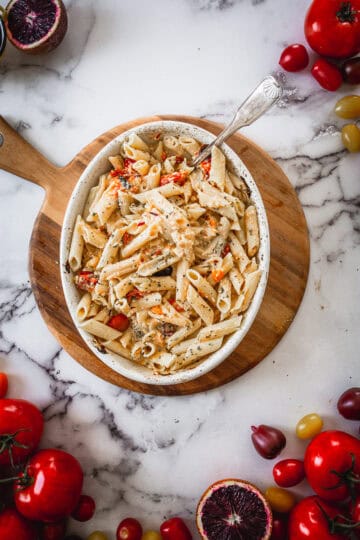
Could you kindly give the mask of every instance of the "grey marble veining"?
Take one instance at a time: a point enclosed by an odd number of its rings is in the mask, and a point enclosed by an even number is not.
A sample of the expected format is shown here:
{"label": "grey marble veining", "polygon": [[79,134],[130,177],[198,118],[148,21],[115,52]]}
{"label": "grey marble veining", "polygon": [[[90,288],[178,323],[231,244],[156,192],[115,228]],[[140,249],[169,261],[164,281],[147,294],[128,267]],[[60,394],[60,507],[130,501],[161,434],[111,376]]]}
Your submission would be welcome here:
{"label": "grey marble veining", "polygon": [[[84,535],[97,528],[107,531],[112,540],[117,523],[129,514],[142,520],[145,527],[157,528],[164,516],[181,515],[195,531],[193,517],[199,495],[210,483],[222,477],[244,477],[264,488],[271,483],[271,464],[260,459],[251,448],[249,425],[263,423],[280,425],[289,438],[284,457],[302,457],[303,444],[295,440],[294,425],[303,414],[316,411],[325,416],[326,427],[345,428],[354,433],[357,427],[336,416],[336,398],[346,387],[360,384],[358,353],[360,343],[359,324],[360,156],[344,152],[340,138],[341,121],[332,113],[335,100],[355,89],[344,88],[335,94],[322,91],[307,73],[286,76],[284,97],[278,107],[243,132],[272,155],[291,180],[305,210],[311,240],[311,265],[308,285],[301,308],[287,334],[267,359],[241,378],[217,390],[193,396],[167,398],[138,395],[113,386],[92,376],[60,349],[40,317],[29,284],[27,270],[28,245],[32,227],[43,198],[43,190],[0,170],[1,247],[0,284],[0,369],[9,373],[11,382],[10,395],[33,400],[43,411],[47,422],[42,446],[62,447],[78,456],[86,472],[85,491],[97,499],[97,515],[89,524],[70,523],[70,530]],[[66,39],[59,49],[48,56],[27,57],[9,46],[0,64],[1,114],[36,147],[57,164],[65,164],[89,141],[115,124],[137,117],[159,113],[181,113],[207,118],[222,123],[229,121],[237,106],[265,74],[278,71],[278,57],[285,44],[303,40],[301,24],[309,0],[290,2],[283,0],[160,0],[152,2],[74,0],[67,2],[70,24]],[[307,488],[301,485],[294,493],[305,493]]]}

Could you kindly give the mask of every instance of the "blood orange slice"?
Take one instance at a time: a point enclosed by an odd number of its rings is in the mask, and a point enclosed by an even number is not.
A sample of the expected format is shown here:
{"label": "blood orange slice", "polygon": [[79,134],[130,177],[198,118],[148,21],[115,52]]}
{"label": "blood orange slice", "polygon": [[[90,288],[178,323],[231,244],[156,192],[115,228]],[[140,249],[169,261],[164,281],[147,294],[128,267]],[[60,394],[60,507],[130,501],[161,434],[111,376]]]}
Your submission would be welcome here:
{"label": "blood orange slice", "polygon": [[23,51],[28,53],[37,54],[49,52],[57,47],[61,42],[67,30],[67,15],[65,7],[62,0],[10,0],[6,10],[6,17],[5,21],[7,36],[9,40],[14,46]]}
{"label": "blood orange slice", "polygon": [[245,481],[236,479],[225,479],[217,482],[210,486],[202,496],[197,508],[197,527],[202,538],[206,540],[268,540],[271,534],[272,526],[272,515],[270,507],[261,492],[253,485]]}

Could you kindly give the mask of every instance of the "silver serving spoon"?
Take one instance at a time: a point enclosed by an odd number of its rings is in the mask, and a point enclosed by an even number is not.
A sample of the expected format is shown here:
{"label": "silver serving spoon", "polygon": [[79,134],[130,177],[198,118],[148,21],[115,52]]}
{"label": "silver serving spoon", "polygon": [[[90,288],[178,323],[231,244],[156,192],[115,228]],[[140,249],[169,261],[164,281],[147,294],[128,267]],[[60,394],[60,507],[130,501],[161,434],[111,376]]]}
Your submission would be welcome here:
{"label": "silver serving spoon", "polygon": [[206,146],[202,152],[193,160],[192,165],[194,167],[198,166],[211,152],[213,146],[219,146],[228,138],[241,128],[251,124],[271,108],[282,95],[283,90],[281,85],[274,77],[269,75],[261,82],[240,106],[229,125],[219,134],[213,142]]}

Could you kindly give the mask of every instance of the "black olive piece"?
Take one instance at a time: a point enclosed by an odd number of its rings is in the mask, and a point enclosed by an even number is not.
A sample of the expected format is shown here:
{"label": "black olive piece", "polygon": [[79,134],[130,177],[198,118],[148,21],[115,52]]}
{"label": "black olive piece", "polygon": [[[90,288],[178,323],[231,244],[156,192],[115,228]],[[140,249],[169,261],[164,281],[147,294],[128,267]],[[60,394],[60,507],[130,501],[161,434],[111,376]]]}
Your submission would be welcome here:
{"label": "black olive piece", "polygon": [[170,266],[166,268],[157,272],[154,274],[153,275],[157,277],[169,276],[171,275],[173,270],[172,266]]}

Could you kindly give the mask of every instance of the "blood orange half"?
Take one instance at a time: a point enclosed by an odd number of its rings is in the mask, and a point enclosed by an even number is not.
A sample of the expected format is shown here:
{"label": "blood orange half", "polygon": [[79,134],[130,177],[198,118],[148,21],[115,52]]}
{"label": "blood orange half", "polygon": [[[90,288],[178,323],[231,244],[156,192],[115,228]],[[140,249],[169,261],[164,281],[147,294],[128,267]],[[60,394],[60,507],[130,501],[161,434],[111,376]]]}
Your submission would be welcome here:
{"label": "blood orange half", "polygon": [[7,36],[10,42],[19,49],[25,52],[33,54],[37,54],[49,52],[57,47],[63,39],[67,29],[67,15],[65,7],[62,0],[11,0],[6,8],[6,17],[5,21]]}
{"label": "blood orange half", "polygon": [[201,537],[205,540],[268,540],[271,534],[272,526],[272,515],[270,507],[261,492],[253,485],[245,481],[237,479],[225,479],[217,482],[210,486],[202,496],[197,508],[197,526]]}

